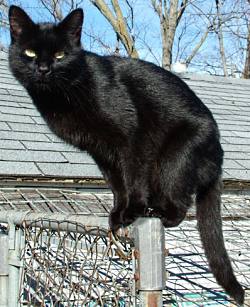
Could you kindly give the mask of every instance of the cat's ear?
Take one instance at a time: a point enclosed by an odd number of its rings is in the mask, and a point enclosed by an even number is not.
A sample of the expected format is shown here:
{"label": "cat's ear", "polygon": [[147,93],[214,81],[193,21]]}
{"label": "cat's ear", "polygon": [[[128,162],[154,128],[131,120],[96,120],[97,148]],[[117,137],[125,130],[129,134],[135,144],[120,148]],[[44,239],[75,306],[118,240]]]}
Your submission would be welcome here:
{"label": "cat's ear", "polygon": [[10,31],[12,40],[17,40],[23,32],[28,31],[35,25],[31,19],[26,13],[26,12],[19,7],[17,6],[11,5],[9,11],[9,17]]}
{"label": "cat's ear", "polygon": [[82,27],[84,14],[82,9],[79,8],[74,10],[62,20],[58,26],[64,31],[65,31],[74,42],[75,43],[79,45],[80,44]]}

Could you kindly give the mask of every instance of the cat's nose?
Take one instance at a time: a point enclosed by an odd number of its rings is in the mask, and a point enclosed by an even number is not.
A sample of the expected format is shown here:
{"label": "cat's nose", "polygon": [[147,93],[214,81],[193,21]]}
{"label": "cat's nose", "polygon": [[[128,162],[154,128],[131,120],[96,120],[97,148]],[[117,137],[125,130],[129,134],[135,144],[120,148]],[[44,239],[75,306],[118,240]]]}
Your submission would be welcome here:
{"label": "cat's nose", "polygon": [[38,67],[38,72],[43,75],[46,75],[50,73],[50,67],[47,65],[43,64]]}

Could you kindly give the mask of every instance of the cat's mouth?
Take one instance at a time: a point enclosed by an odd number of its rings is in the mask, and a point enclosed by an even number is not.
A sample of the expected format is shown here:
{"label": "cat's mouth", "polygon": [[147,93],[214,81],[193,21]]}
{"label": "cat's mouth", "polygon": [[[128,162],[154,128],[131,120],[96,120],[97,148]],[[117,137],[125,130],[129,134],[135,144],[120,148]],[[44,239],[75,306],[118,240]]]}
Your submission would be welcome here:
{"label": "cat's mouth", "polygon": [[36,77],[34,80],[34,85],[39,89],[45,89],[49,88],[51,83],[51,79],[46,77]]}
{"label": "cat's mouth", "polygon": [[50,76],[36,76],[35,81],[36,84],[41,85],[48,85],[51,81],[51,80]]}

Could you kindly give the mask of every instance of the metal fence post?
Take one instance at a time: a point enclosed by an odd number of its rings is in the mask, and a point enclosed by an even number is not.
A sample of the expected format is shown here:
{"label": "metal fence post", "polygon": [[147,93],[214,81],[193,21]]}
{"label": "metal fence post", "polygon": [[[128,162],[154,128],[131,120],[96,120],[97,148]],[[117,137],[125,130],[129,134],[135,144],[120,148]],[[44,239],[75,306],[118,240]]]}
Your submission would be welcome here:
{"label": "metal fence post", "polygon": [[0,233],[0,307],[8,307],[8,235],[3,233]]}
{"label": "metal fence post", "polygon": [[21,254],[21,229],[16,229],[16,227],[13,223],[9,223],[9,257],[8,261],[9,267],[9,277],[8,298],[8,306],[11,307],[18,307],[19,305],[18,301],[19,299],[20,271],[21,263],[20,259],[21,257],[20,252]]}
{"label": "metal fence post", "polygon": [[165,249],[164,228],[159,218],[138,218],[133,225],[133,234],[135,245],[136,271],[135,270],[136,287],[139,291],[139,298],[140,302],[139,306],[144,307],[163,307],[162,292],[166,285],[165,255]]}

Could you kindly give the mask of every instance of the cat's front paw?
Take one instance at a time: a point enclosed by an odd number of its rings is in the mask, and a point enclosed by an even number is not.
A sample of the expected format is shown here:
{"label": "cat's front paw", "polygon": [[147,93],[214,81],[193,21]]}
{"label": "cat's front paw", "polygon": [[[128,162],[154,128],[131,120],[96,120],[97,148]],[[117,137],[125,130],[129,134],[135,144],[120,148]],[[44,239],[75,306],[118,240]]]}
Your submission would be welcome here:
{"label": "cat's front paw", "polygon": [[137,218],[138,217],[135,213],[128,210],[125,210],[123,213],[122,218],[123,226],[126,227],[133,223]]}
{"label": "cat's front paw", "polygon": [[118,211],[113,210],[113,212],[112,210],[109,216],[109,223],[110,229],[114,232],[116,231],[123,226],[122,220],[121,213]]}
{"label": "cat's front paw", "polygon": [[122,211],[122,212],[113,210],[110,214],[109,217],[109,223],[110,229],[114,232],[118,230],[119,228],[128,226],[134,222],[138,216],[129,210],[126,210]]}

